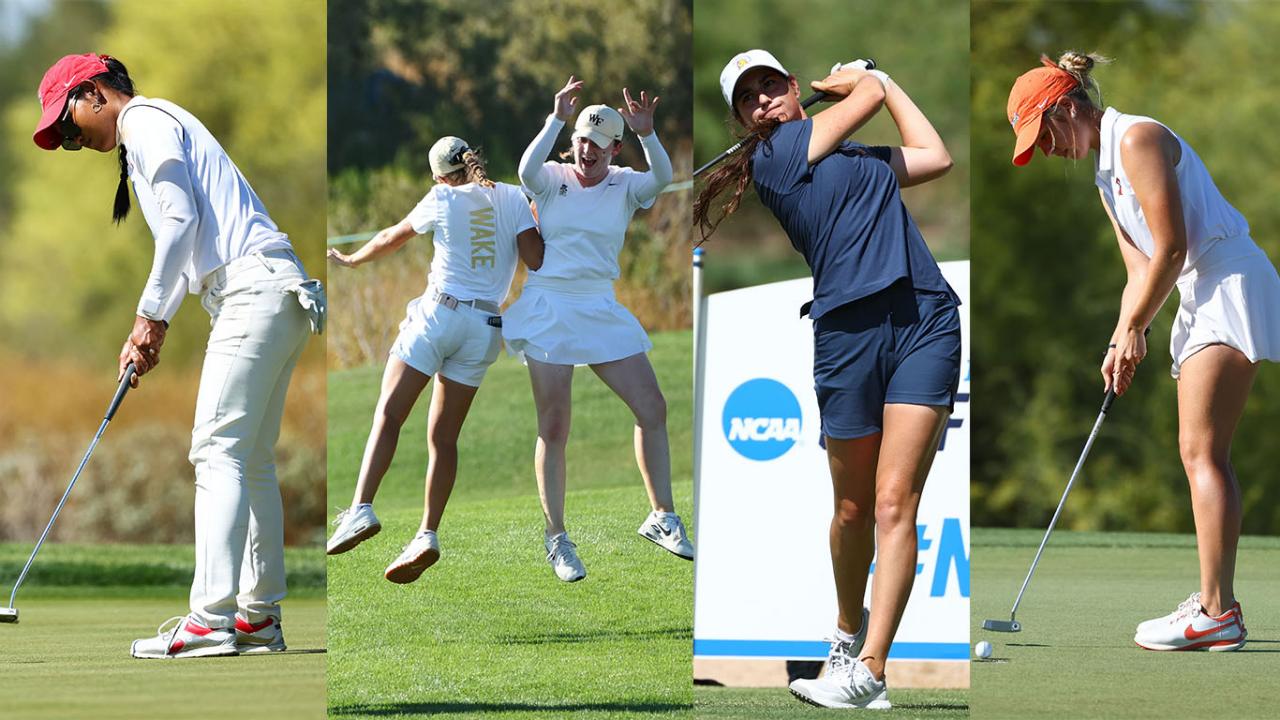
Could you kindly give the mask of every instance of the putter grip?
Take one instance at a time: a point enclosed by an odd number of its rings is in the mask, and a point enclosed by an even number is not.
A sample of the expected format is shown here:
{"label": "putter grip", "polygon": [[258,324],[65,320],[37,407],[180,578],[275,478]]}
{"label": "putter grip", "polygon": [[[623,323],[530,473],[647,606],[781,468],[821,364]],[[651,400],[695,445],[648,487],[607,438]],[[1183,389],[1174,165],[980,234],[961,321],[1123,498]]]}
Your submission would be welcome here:
{"label": "putter grip", "polygon": [[1105,414],[1108,412],[1117,396],[1113,386],[1113,388],[1108,390],[1103,402],[1101,412]]}
{"label": "putter grip", "polygon": [[134,364],[130,363],[126,368],[124,375],[104,416],[104,420],[110,421],[113,418],[130,386],[131,379],[136,375],[136,370]]}

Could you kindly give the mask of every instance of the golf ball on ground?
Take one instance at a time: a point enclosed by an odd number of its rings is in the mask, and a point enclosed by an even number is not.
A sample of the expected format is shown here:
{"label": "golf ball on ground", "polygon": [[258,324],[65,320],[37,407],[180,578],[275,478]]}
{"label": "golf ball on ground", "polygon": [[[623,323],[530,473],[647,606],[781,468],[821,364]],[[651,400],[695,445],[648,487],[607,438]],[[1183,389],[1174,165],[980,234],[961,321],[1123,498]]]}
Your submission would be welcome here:
{"label": "golf ball on ground", "polygon": [[977,657],[984,659],[988,658],[992,655],[993,649],[992,645],[986,641],[980,641],[975,645],[974,650]]}

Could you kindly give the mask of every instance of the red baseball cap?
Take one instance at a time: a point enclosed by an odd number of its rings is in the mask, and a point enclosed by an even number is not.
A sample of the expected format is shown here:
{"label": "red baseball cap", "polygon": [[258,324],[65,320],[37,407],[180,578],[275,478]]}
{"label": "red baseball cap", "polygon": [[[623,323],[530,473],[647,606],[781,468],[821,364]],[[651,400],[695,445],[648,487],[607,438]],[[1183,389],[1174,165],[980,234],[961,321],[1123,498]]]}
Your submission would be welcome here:
{"label": "red baseball cap", "polygon": [[43,149],[54,150],[61,146],[62,138],[55,125],[63,113],[69,92],[83,82],[93,77],[109,72],[105,61],[110,56],[91,53],[64,56],[47,70],[39,86],[38,98],[42,106],[42,114],[33,137],[35,144]]}
{"label": "red baseball cap", "polygon": [[1064,96],[1080,85],[1073,75],[1057,66],[1051,59],[1041,57],[1044,66],[1029,71],[1017,78],[1010,92],[1007,108],[1008,119],[1016,135],[1016,140],[1012,163],[1017,166],[1025,166],[1031,159],[1041,130],[1043,113]]}

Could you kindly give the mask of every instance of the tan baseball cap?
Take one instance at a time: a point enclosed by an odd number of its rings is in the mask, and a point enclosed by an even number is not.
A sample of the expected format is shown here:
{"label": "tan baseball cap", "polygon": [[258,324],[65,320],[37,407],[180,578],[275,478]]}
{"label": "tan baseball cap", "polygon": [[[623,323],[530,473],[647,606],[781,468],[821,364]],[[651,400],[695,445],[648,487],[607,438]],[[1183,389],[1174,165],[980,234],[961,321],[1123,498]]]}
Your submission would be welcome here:
{"label": "tan baseball cap", "polygon": [[774,56],[766,50],[754,49],[740,53],[730,60],[723,70],[720,76],[720,82],[724,98],[731,109],[733,108],[733,92],[740,77],[751,69],[757,67],[767,67],[777,70],[785,76],[791,75]]}
{"label": "tan baseball cap", "polygon": [[470,149],[466,142],[459,138],[452,136],[446,136],[439,139],[432,147],[429,153],[430,163],[433,174],[438,177],[442,177],[465,166],[461,155]]}
{"label": "tan baseball cap", "polygon": [[613,142],[622,140],[625,126],[624,120],[619,112],[607,105],[592,105],[583,109],[577,117],[572,137],[576,139],[585,137],[601,148],[608,148]]}

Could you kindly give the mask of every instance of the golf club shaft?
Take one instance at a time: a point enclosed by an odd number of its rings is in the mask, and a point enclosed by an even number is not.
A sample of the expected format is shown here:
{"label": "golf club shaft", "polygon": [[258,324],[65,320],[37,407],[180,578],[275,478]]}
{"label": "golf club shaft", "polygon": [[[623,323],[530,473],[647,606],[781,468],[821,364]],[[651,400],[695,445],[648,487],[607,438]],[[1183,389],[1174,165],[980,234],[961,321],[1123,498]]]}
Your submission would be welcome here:
{"label": "golf club shaft", "polygon": [[[746,139],[736,143],[710,161],[694,171],[693,177],[697,177],[730,156],[736,153],[746,144]],[[801,102],[801,108],[807,108],[827,97],[826,93],[819,92],[813,94]]]}
{"label": "golf club shaft", "polygon": [[25,580],[32,564],[70,494],[110,421],[114,416],[137,371],[131,362],[126,369],[118,388],[98,430],[67,487],[13,587],[8,606],[13,609],[17,590]]}
{"label": "golf club shaft", "polygon": [[[735,144],[707,163],[695,170],[693,174],[695,178],[731,155],[737,152],[746,144],[746,139]],[[817,92],[804,99],[801,103],[801,108],[806,109],[828,97],[827,93]],[[869,58],[863,61],[866,70],[876,69],[875,60]]]}
{"label": "golf club shaft", "polygon": [[1082,468],[1104,420],[1115,398],[1115,392],[1112,388],[1107,394],[1102,407],[1058,505],[1053,516],[1013,605],[1010,616],[1012,621],[1016,615],[1016,611],[1032,577],[1050,536],[1063,509],[1076,479]]}

